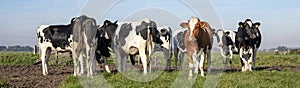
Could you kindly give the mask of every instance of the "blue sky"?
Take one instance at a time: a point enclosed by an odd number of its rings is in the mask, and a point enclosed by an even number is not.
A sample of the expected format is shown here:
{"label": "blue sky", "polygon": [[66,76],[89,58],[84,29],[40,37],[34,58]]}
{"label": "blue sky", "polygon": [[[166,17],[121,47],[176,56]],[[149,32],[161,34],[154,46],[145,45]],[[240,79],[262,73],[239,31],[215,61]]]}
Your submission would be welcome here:
{"label": "blue sky", "polygon": [[218,29],[222,29],[237,30],[237,24],[239,21],[243,21],[247,18],[251,18],[252,20],[261,22],[260,30],[261,30],[263,37],[262,47],[260,49],[275,47],[279,45],[284,45],[290,47],[300,47],[300,42],[298,38],[300,38],[298,25],[300,22],[300,0],[186,0],[188,1],[182,0],[88,0],[90,1],[82,0],[28,0],[24,1],[16,0],[5,0],[0,3],[0,20],[2,20],[0,27],[0,45],[28,45],[32,46],[37,43],[36,30],[39,25],[46,24],[68,24],[73,17],[83,14],[96,18],[98,24],[102,24],[103,20],[108,19],[113,21],[117,20],[122,21],[128,21],[141,19],[146,17],[156,21],[158,26],[169,25],[175,30],[180,29],[179,24],[184,21],[186,21],[192,16],[200,17],[201,19],[210,23],[213,28]]}

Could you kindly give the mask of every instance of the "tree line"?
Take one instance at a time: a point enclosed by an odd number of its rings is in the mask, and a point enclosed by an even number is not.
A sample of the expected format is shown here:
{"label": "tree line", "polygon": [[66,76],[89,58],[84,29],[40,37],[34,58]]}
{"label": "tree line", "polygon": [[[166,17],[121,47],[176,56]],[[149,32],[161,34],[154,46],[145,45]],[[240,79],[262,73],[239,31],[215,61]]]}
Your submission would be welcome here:
{"label": "tree line", "polygon": [[29,46],[24,46],[17,45],[13,46],[0,46],[0,50],[3,51],[26,51],[31,52],[35,49],[34,48]]}

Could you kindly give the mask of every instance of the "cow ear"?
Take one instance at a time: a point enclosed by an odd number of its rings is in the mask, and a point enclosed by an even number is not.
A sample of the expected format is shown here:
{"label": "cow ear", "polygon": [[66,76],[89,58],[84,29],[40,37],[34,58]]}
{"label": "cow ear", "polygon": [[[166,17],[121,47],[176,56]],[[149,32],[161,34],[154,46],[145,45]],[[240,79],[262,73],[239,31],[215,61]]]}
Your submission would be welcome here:
{"label": "cow ear", "polygon": [[231,32],[225,32],[225,34],[227,37],[230,33]]}
{"label": "cow ear", "polygon": [[189,24],[188,26],[188,23],[184,22],[179,25],[184,28],[188,28]]}
{"label": "cow ear", "polygon": [[260,22],[256,22],[255,24],[254,22],[255,28],[258,28],[260,26]]}
{"label": "cow ear", "polygon": [[117,20],[113,23],[115,24],[119,21]]}
{"label": "cow ear", "polygon": [[238,23],[239,27],[243,27],[243,22],[240,22]]}
{"label": "cow ear", "polygon": [[206,26],[205,23],[206,22],[200,22],[200,27],[202,28]]}

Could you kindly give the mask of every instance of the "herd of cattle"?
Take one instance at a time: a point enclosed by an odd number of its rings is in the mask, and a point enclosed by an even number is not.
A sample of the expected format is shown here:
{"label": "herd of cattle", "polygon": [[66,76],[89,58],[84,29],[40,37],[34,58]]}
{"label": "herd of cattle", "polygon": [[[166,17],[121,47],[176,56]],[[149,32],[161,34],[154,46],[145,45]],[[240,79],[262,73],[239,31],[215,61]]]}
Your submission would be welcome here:
{"label": "herd of cattle", "polygon": [[[37,30],[38,41],[40,57],[42,61],[42,74],[47,76],[48,72],[47,64],[52,50],[59,52],[71,52],[74,65],[74,76],[80,76],[86,72],[88,77],[95,74],[96,66],[96,62],[103,64],[105,64],[106,71],[110,72],[106,58],[110,57],[112,52],[116,54],[117,67],[118,71],[124,71],[129,56],[132,65],[135,65],[135,58],[138,54],[141,60],[144,74],[147,74],[150,58],[153,53],[157,51],[162,51],[166,60],[166,70],[170,71],[171,60],[172,55],[174,52],[175,64],[176,64],[175,68],[177,69],[179,51],[180,53],[179,57],[180,63],[180,69],[182,69],[183,58],[185,53],[187,54],[189,67],[189,78],[191,78],[193,74],[193,69],[195,74],[198,74],[198,70],[199,68],[202,76],[204,76],[204,58],[207,58],[208,63],[208,67],[207,71],[210,72],[210,64],[211,52],[213,41],[213,37],[215,35],[223,58],[224,65],[224,69],[226,69],[226,56],[230,54],[230,63],[232,69],[232,58],[233,54],[239,54],[242,66],[242,71],[252,70],[252,60],[254,64],[253,68],[255,68],[256,56],[257,49],[259,48],[261,41],[261,35],[259,30],[260,22],[253,23],[250,19],[246,19],[245,22],[239,22],[238,31],[224,30],[219,29],[219,30],[212,29],[208,22],[203,21],[196,17],[192,17],[186,22],[179,24],[182,28],[173,32],[172,31],[171,27],[167,26],[162,27],[158,27],[155,21],[146,18],[135,22],[122,22],[105,20],[102,25],[97,26],[95,19],[82,15],[83,16],[76,17],[72,19],[70,24],[66,25],[41,25]],[[86,63],[84,67],[84,63]]]}

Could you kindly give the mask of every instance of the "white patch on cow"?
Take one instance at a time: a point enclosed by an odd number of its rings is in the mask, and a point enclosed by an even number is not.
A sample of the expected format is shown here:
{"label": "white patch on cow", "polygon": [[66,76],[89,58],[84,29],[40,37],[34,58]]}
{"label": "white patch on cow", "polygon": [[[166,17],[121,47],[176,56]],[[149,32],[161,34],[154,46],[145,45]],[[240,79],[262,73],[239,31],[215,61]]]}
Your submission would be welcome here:
{"label": "white patch on cow", "polygon": [[198,22],[198,19],[194,17],[193,17],[189,20],[189,24],[188,22],[190,30],[189,34],[190,32],[189,39],[189,40],[193,40],[195,38],[191,36],[193,36],[193,32],[195,28],[195,26]]}
{"label": "white patch on cow", "polygon": [[[172,41],[168,40],[170,36],[160,36],[161,41],[162,39],[163,44],[161,46],[167,49],[170,49],[170,42]],[[163,27],[159,27],[157,28],[160,33],[161,33],[161,30],[164,29],[166,29],[169,33],[170,31],[169,26],[161,26]]]}
{"label": "white patch on cow", "polygon": [[146,23],[150,23],[150,20],[147,18],[145,18],[140,22],[145,21]]}
{"label": "white patch on cow", "polygon": [[201,72],[201,76],[204,76],[204,63],[205,55],[203,51],[202,50],[204,49],[201,49],[200,63],[198,64],[200,64],[199,67]]}
{"label": "white patch on cow", "polygon": [[68,38],[68,42],[71,42],[69,43],[73,42],[73,35],[70,35],[70,38]]}
{"label": "white patch on cow", "polygon": [[253,25],[252,21],[246,21],[247,24],[251,27],[252,27],[252,23]]}
{"label": "white patch on cow", "polygon": [[51,25],[43,25],[39,26],[37,30],[38,32],[42,32],[42,30],[44,30],[46,28],[50,26]]}

